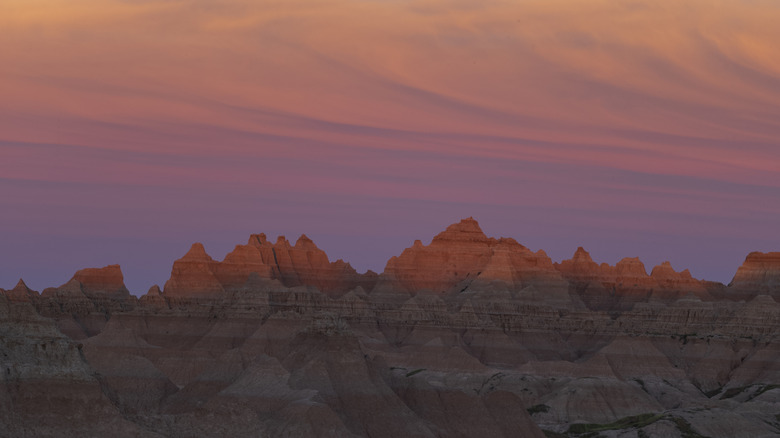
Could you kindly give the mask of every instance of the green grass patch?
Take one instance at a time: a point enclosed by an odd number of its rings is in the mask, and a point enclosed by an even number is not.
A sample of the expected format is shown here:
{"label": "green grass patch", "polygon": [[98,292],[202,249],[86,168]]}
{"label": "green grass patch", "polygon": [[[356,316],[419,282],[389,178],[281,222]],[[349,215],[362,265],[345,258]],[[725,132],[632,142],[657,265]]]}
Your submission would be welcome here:
{"label": "green grass patch", "polygon": [[717,395],[722,391],[722,387],[720,387],[710,391],[704,392],[704,395],[709,398],[711,398]]}
{"label": "green grass patch", "polygon": [[663,414],[658,414],[648,413],[635,416],[626,417],[618,420],[612,423],[604,424],[572,424],[567,431],[568,434],[587,434],[595,432],[614,430],[619,430],[631,428],[641,428],[653,423],[664,417]]}
{"label": "green grass patch", "polygon": [[421,372],[427,370],[423,368],[424,369],[417,369],[410,372],[406,373],[405,377],[410,377],[415,375]]}
{"label": "green grass patch", "polygon": [[555,432],[547,430],[541,429],[544,434],[546,438],[569,438],[568,435]]}
{"label": "green grass patch", "polygon": [[780,388],[780,385],[774,384],[769,384],[771,385],[766,385],[764,386],[753,395],[750,399],[752,399],[759,396],[764,393],[770,390]]}
{"label": "green grass patch", "polygon": [[688,421],[683,418],[678,417],[674,417],[670,419],[676,426],[681,433],[682,438],[709,438],[694,431],[691,425]]}
{"label": "green grass patch", "polygon": [[748,386],[745,386],[741,387],[737,387],[726,390],[720,398],[722,400],[732,398],[736,396],[744,391],[748,388]]}
{"label": "green grass patch", "polygon": [[527,408],[528,413],[531,415],[541,412],[544,413],[549,412],[550,408],[550,407],[544,404],[538,404]]}

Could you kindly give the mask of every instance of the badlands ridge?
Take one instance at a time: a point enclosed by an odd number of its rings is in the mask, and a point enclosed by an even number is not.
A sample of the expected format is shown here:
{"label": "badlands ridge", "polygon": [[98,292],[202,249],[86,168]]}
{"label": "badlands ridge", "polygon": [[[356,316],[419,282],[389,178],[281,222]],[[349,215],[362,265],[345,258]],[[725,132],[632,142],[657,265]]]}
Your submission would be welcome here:
{"label": "badlands ridge", "polygon": [[580,436],[641,437],[767,437],[780,435],[780,252],[749,254],[729,285],[701,281],[665,262],[648,272],[640,260],[628,257],[615,265],[597,264],[582,247],[569,259],[556,264],[542,251],[533,252],[511,238],[488,238],[471,217],[449,227],[426,245],[419,241],[388,261],[383,273],[359,273],[342,260],[333,262],[304,234],[293,245],[282,236],[274,243],[259,233],[217,262],[197,243],[173,265],[170,280],[139,298],[128,293],[119,265],[80,270],[64,285],[33,292],[21,281],[11,290],[0,290],[0,436],[77,436],[154,437],[247,436],[330,437],[539,437]]}

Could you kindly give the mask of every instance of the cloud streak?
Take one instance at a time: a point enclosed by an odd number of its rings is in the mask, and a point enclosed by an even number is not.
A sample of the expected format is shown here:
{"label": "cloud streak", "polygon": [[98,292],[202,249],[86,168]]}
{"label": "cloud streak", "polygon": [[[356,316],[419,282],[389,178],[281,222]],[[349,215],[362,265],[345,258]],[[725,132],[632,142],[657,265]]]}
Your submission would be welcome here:
{"label": "cloud streak", "polygon": [[[42,231],[64,241],[78,236],[88,247],[108,235],[160,235],[160,247],[181,243],[165,233],[193,240],[224,236],[213,229],[321,233],[325,239],[344,237],[330,252],[341,251],[359,268],[381,269],[376,260],[394,255],[387,230],[410,239],[464,216],[474,215],[501,234],[515,236],[525,222],[532,234],[549,238],[542,248],[574,248],[583,241],[607,242],[606,255],[650,247],[670,236],[695,236],[668,250],[709,259],[710,263],[677,259],[675,267],[698,263],[699,275],[726,281],[737,267],[727,265],[750,249],[778,249],[780,239],[773,224],[780,215],[780,50],[780,8],[773,2],[714,0],[679,3],[643,1],[434,1],[371,2],[352,0],[290,1],[203,0],[83,1],[42,0],[34,2],[10,0],[0,4],[0,64],[0,208],[14,212],[0,219],[2,243],[13,246]],[[346,241],[351,230],[375,229],[379,256],[366,255],[364,244]],[[10,283],[34,261],[2,258],[0,280]],[[647,235],[627,247],[615,235]],[[127,254],[124,265],[140,265],[144,253]],[[739,237],[744,244],[711,242],[726,234]],[[164,281],[158,273],[138,279],[138,284]]]}

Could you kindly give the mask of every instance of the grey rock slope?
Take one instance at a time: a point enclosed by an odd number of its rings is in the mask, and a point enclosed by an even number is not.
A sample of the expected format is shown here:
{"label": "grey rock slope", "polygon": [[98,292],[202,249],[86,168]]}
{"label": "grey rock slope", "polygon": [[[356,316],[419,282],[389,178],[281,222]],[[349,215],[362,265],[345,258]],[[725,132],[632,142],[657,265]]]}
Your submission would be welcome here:
{"label": "grey rock slope", "polygon": [[390,261],[383,274],[357,274],[343,262],[332,262],[307,238],[292,246],[282,239],[274,246],[258,236],[218,263],[197,246],[175,264],[169,284],[138,299],[126,292],[118,266],[80,271],[70,282],[39,294],[21,283],[11,290],[0,290],[0,436],[99,436],[480,437],[606,436],[765,437],[780,435],[780,308],[774,296],[779,271],[776,256],[751,254],[730,286],[702,282],[663,263],[648,275],[638,259],[627,259],[615,266],[598,265],[580,248],[572,259],[555,265],[543,252],[532,252],[513,240],[488,238],[469,218],[439,234],[428,247],[418,242]]}

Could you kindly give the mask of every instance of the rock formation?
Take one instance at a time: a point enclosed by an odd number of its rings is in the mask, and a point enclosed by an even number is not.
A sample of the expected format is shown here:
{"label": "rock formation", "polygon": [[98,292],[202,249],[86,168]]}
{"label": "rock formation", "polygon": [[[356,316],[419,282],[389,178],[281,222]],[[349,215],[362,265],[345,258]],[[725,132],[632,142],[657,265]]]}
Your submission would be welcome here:
{"label": "rock formation", "polygon": [[376,281],[377,275],[370,271],[364,274],[358,274],[349,264],[342,261],[330,262],[325,252],[320,249],[306,235],[301,235],[293,247],[284,236],[279,236],[275,245],[268,242],[264,234],[251,235],[247,245],[239,245],[220,262],[214,260],[206,253],[202,244],[195,243],[186,255],[174,263],[170,279],[166,283],[163,293],[168,299],[183,296],[217,296],[228,290],[234,290],[245,286],[251,275],[264,279],[277,279],[286,287],[312,286],[327,294],[341,294],[358,286],[371,289]]}
{"label": "rock formation", "polygon": [[304,235],[293,246],[282,236],[274,244],[258,233],[217,262],[197,243],[174,266],[163,291],[156,285],[138,299],[127,293],[119,266],[80,270],[64,285],[37,293],[20,281],[12,290],[0,290],[0,432],[4,436],[373,436],[457,437],[462,436],[630,436],[768,437],[780,435],[780,340],[780,305],[777,300],[778,253],[751,253],[728,287],[695,280],[686,269],[679,273],[667,262],[653,268],[649,276],[641,260],[627,257],[613,266],[597,263],[580,247],[571,259],[554,264],[542,251],[533,252],[512,239],[488,238],[471,217],[447,228],[427,246],[418,241],[388,262],[383,274],[358,274],[344,261],[333,262]]}
{"label": "rock formation", "polygon": [[13,289],[7,291],[0,289],[10,302],[32,302],[38,294],[34,291],[28,288],[23,279],[19,279],[18,283],[16,285]]}
{"label": "rock formation", "polygon": [[668,261],[653,268],[651,274],[647,274],[644,264],[637,258],[624,258],[614,266],[605,263],[599,264],[595,263],[587,251],[580,246],[571,259],[563,261],[554,265],[569,282],[571,287],[591,309],[598,310],[618,309],[627,310],[637,303],[652,300],[659,300],[668,303],[687,294],[691,294],[703,299],[712,299],[705,282],[694,279],[687,269],[680,272],[675,271]]}
{"label": "rock formation", "polygon": [[119,265],[110,265],[103,268],[89,268],[80,270],[74,274],[73,279],[81,284],[84,292],[88,296],[102,296],[122,298],[130,294],[124,284],[124,279]]}
{"label": "rock formation", "polygon": [[496,239],[487,237],[473,218],[468,218],[450,226],[443,232],[434,237],[430,245],[425,246],[418,239],[412,247],[405,249],[400,256],[391,258],[386,265],[381,281],[389,283],[394,287],[415,294],[421,292],[432,292],[440,295],[456,291],[457,287],[463,288],[475,281],[481,284],[497,281],[504,283],[511,289],[519,290],[527,286],[536,286],[552,288],[566,287],[566,282],[554,268],[552,262],[543,251],[534,253],[513,239],[507,238]]}
{"label": "rock formation", "polygon": [[745,261],[738,269],[732,281],[729,285],[730,292],[740,297],[748,297],[756,292],[768,294],[776,298],[780,298],[780,252],[771,252],[767,253],[753,252],[747,256]]}

